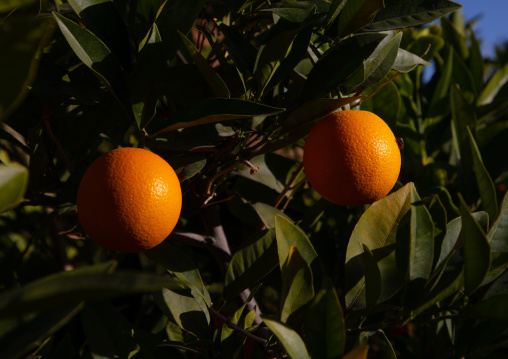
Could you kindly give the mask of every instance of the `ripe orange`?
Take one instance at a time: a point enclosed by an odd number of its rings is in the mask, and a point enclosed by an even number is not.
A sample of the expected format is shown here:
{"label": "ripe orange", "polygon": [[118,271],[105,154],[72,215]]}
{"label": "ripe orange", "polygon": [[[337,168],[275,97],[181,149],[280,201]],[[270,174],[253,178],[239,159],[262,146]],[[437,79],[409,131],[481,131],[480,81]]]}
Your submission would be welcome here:
{"label": "ripe orange", "polygon": [[132,253],[149,249],[159,244],[171,233],[178,221],[180,214],[182,202],[182,196],[180,184],[177,176],[173,169],[164,159],[150,151],[138,148],[121,148],[109,152],[96,159],[85,172],[78,189],[77,202],[78,217],[84,229],[93,241],[110,250],[127,253]]}
{"label": "ripe orange", "polygon": [[309,182],[320,195],[332,203],[345,206],[354,206],[371,203],[386,196],[393,187],[399,175],[401,163],[400,152],[396,138],[387,124],[380,118],[371,112],[358,110],[349,110],[332,113],[320,120],[311,130],[306,141],[303,158],[305,171]]}

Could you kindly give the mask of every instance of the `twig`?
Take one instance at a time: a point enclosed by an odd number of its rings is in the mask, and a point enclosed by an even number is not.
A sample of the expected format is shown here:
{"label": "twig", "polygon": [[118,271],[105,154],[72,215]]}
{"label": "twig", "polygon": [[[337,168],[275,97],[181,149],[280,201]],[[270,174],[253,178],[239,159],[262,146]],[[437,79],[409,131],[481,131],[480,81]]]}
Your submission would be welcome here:
{"label": "twig", "polygon": [[244,329],[233,323],[232,323],[230,319],[224,316],[217,311],[212,307],[210,307],[210,311],[213,316],[221,321],[230,328],[251,339],[255,341],[264,345],[268,344],[267,343],[267,340],[252,334]]}
{"label": "twig", "polygon": [[306,179],[302,179],[302,180],[292,187],[291,188],[291,193],[286,200],[283,207],[281,209],[282,212],[284,212],[292,198],[297,191],[306,181]]}
{"label": "twig", "polygon": [[290,179],[284,188],[276,199],[273,205],[273,207],[277,208],[280,204],[285,196],[289,191],[293,189],[293,186],[296,180],[304,170],[303,161],[295,171]]}

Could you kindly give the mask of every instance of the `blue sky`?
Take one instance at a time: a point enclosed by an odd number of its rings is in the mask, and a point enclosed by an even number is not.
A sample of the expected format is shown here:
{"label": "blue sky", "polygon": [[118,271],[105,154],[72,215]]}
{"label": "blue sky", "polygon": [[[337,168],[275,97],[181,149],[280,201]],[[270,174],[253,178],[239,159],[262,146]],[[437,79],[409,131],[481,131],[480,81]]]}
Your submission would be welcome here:
{"label": "blue sky", "polygon": [[478,20],[474,28],[476,36],[482,41],[482,50],[485,55],[493,55],[495,44],[499,44],[508,39],[508,0],[452,0],[464,6],[461,10],[464,15],[466,22],[478,16]]}

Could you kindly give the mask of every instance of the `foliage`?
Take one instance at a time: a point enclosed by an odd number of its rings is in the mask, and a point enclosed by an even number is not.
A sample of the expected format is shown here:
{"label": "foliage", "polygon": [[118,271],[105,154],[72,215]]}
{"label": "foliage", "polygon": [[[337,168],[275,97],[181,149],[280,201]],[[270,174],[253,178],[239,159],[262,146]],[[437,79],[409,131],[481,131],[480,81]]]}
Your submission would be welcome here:
{"label": "foliage", "polygon": [[[503,61],[485,61],[471,25],[464,23],[457,4],[447,0],[268,1],[248,0],[244,2],[91,0],[60,2],[9,0],[1,4],[0,41],[9,56],[0,56],[0,158],[1,214],[0,221],[0,357],[85,358],[284,358],[407,358],[503,358],[507,348],[508,239],[508,157],[500,156],[508,139],[508,65]],[[78,222],[75,205],[77,188],[85,169],[100,155],[116,147],[146,147],[164,157],[179,174],[185,199],[178,227],[162,245],[140,254],[112,253],[86,239]],[[306,135],[318,118],[339,109],[359,108],[379,114],[404,141],[402,173],[391,195],[369,206],[345,208],[325,202],[308,184],[300,161]]]}

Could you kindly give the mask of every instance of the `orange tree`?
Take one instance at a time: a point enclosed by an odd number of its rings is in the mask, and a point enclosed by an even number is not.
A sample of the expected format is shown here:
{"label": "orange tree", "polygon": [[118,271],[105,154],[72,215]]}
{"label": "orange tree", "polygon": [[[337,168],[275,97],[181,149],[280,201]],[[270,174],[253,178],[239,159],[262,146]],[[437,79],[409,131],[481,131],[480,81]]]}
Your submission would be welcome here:
{"label": "orange tree", "polygon": [[[508,311],[508,202],[502,198],[507,189],[508,93],[508,63],[485,60],[471,25],[464,22],[457,3],[446,0],[217,1],[151,0],[78,0],[58,1],[12,0],[0,3],[0,121],[0,358],[9,358],[383,358],[503,358],[506,351]],[[178,174],[183,196],[182,212],[173,232],[158,246],[135,254],[105,250],[87,237],[77,217],[76,204],[78,188],[85,171],[100,155],[122,147],[143,147],[163,157]],[[402,145],[400,175],[390,194],[372,204],[350,207],[335,205],[322,198],[307,181],[301,158],[307,135],[317,121],[332,112],[351,109],[367,110],[383,118]],[[141,202],[129,210],[150,213]],[[326,156],[330,166],[344,159]],[[135,171],[122,180],[134,181]],[[97,214],[104,209],[97,199]],[[126,189],[129,199],[137,194]]]}

